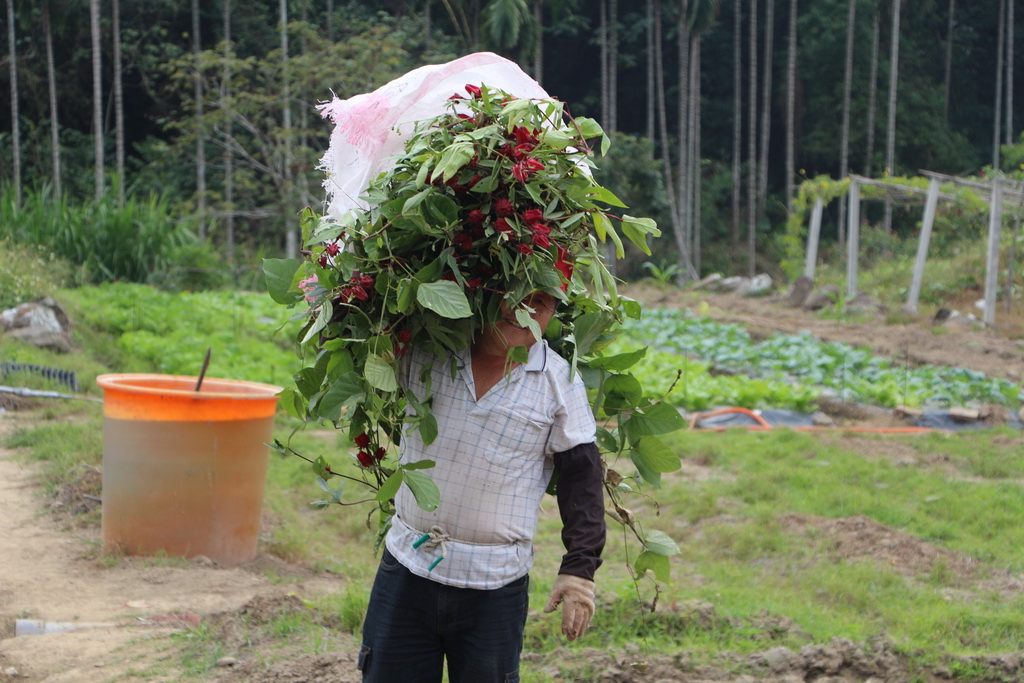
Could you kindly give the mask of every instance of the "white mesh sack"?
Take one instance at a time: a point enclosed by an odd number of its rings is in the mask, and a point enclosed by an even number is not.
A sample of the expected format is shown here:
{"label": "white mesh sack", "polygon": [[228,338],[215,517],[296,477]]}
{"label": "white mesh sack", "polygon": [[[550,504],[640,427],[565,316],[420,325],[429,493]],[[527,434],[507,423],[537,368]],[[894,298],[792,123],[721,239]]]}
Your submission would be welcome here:
{"label": "white mesh sack", "polygon": [[444,64],[423,66],[407,73],[372,92],[357,95],[345,100],[336,98],[319,106],[322,115],[334,123],[328,150],[321,159],[320,167],[326,174],[324,185],[327,196],[327,215],[338,218],[350,209],[367,207],[360,198],[374,177],[386,168],[391,159],[402,152],[416,122],[443,114],[449,99],[454,93],[465,95],[465,84],[482,85],[503,90],[519,98],[546,99],[550,97],[540,85],[515,63],[492,53],[482,52],[468,55]]}

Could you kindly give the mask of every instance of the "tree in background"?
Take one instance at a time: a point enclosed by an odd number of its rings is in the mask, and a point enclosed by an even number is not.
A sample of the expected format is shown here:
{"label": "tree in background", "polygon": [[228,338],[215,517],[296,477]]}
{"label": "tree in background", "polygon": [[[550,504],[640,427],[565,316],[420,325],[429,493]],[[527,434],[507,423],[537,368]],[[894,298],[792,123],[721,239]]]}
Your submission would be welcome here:
{"label": "tree in background", "polygon": [[102,51],[100,21],[100,0],[89,0],[92,58],[93,96],[94,173],[95,197],[98,201],[103,196],[104,190],[104,150],[102,108]]}
{"label": "tree in background", "polygon": [[7,11],[10,85],[10,105],[12,128],[11,132],[13,165],[12,167],[16,206],[20,206],[22,201],[21,157],[20,144],[20,123],[16,41],[15,16],[13,0],[7,0],[6,7]]}

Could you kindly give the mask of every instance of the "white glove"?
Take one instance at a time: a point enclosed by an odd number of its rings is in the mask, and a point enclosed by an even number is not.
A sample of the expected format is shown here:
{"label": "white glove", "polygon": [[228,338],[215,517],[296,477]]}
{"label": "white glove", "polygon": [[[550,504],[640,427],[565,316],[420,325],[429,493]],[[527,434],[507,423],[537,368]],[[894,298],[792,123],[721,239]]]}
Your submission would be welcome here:
{"label": "white glove", "polygon": [[560,574],[556,580],[551,594],[546,606],[543,611],[547,613],[553,612],[557,607],[559,603],[563,603],[562,632],[570,641],[582,636],[586,630],[595,611],[594,598],[594,582],[574,575]]}

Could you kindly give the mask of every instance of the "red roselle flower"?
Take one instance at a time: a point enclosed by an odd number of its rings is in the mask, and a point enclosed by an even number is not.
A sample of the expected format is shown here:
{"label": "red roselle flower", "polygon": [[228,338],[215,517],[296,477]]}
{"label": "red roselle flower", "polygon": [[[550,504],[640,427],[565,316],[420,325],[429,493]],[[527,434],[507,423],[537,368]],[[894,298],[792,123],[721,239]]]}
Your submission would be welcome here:
{"label": "red roselle flower", "polygon": [[524,243],[519,243],[517,247],[520,253],[524,255],[529,255],[533,253],[532,247]]}
{"label": "red roselle flower", "polygon": [[573,275],[574,265],[570,258],[568,250],[560,244],[556,244],[557,255],[555,263],[555,267],[567,281],[562,285],[563,292],[567,287]]}
{"label": "red roselle flower", "polygon": [[462,100],[466,99],[464,96],[458,93],[455,93],[449,97],[448,100]]}
{"label": "red roselle flower", "polygon": [[495,200],[494,205],[495,212],[498,216],[505,217],[511,216],[513,213],[513,208],[511,203],[506,197],[502,197]]}
{"label": "red roselle flower", "polygon": [[531,132],[528,128],[520,126],[515,126],[513,129],[513,133],[518,144],[529,143],[537,143],[537,139],[536,135],[540,130]]}
{"label": "red roselle flower", "polygon": [[364,287],[372,287],[374,284],[374,278],[369,275],[362,275],[359,279],[359,283]]}
{"label": "red roselle flower", "polygon": [[359,448],[364,449],[368,447],[370,443],[370,439],[368,435],[364,432],[357,436],[354,440],[355,443]]}
{"label": "red roselle flower", "polygon": [[467,279],[466,284],[467,289],[472,290],[476,290],[481,286],[482,282],[482,278],[478,277]]}
{"label": "red roselle flower", "polygon": [[544,168],[543,162],[533,158],[529,158],[514,164],[511,170],[513,177],[520,182],[524,182],[534,173]]}
{"label": "red roselle flower", "polygon": [[523,221],[529,224],[538,223],[543,219],[543,212],[539,209],[529,209],[522,214]]}
{"label": "red roselle flower", "polygon": [[325,247],[325,251],[329,256],[333,257],[340,253],[340,246],[335,242],[330,242]]}
{"label": "red roselle flower", "polygon": [[361,301],[368,301],[369,295],[363,286],[359,285],[353,285],[348,291],[351,297],[353,297]]}
{"label": "red roselle flower", "polygon": [[386,454],[386,449],[383,447],[379,447],[376,451],[374,455],[374,459],[376,462],[380,462]]}
{"label": "red roselle flower", "polygon": [[478,225],[482,224],[485,219],[485,214],[479,209],[475,209],[470,212],[468,218],[468,222],[473,225]]}
{"label": "red roselle flower", "polygon": [[496,221],[495,225],[498,231],[502,233],[512,233],[513,229],[512,227],[505,218],[500,218]]}
{"label": "red roselle flower", "polygon": [[533,226],[533,229],[532,243],[546,250],[550,245],[549,235],[550,233],[550,227],[538,224]]}
{"label": "red roselle flower", "polygon": [[410,342],[412,337],[411,333],[407,330],[400,330],[397,334],[397,338],[400,342],[405,343]]}
{"label": "red roselle flower", "polygon": [[456,247],[461,250],[466,251],[472,248],[473,244],[473,241],[470,235],[464,232],[462,232],[453,236],[452,240]]}
{"label": "red roselle flower", "polygon": [[374,463],[373,457],[367,451],[361,450],[357,453],[357,458],[361,467],[366,468],[371,467]]}
{"label": "red roselle flower", "polygon": [[482,93],[481,89],[479,86],[471,84],[466,84],[465,89],[469,94],[475,98],[481,97]]}
{"label": "red roselle flower", "polygon": [[533,151],[536,146],[532,143],[523,143],[516,146],[513,151],[514,159],[521,160],[528,157],[529,153]]}

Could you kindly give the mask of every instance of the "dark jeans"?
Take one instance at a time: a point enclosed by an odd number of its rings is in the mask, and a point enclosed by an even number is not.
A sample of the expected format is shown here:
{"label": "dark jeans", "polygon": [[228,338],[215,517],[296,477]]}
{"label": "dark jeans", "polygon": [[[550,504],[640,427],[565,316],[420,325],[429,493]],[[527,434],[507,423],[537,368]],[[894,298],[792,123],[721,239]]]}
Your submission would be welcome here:
{"label": "dark jeans", "polygon": [[528,575],[496,590],[478,590],[450,587],[412,574],[385,550],[374,583],[364,624],[359,666],[366,683],[436,683],[441,681],[446,657],[450,683],[515,683],[519,681],[519,661],[528,606]]}

